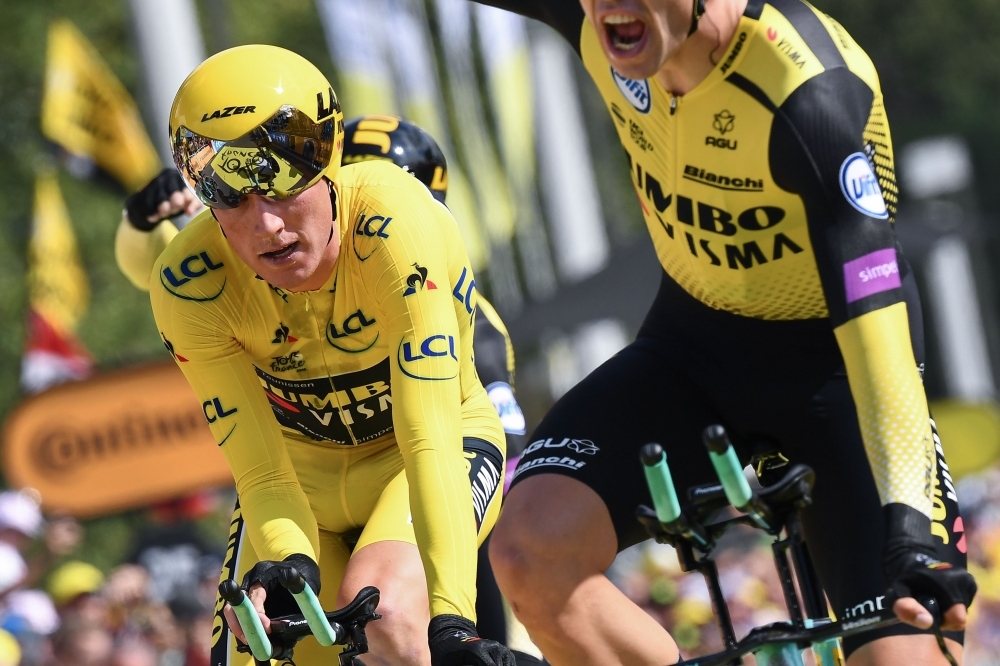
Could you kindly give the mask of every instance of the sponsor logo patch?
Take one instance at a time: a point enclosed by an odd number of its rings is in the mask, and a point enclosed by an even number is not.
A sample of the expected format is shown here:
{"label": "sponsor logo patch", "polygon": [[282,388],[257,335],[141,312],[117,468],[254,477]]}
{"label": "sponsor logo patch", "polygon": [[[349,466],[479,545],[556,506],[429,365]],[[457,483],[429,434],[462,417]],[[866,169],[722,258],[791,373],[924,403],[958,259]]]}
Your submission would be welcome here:
{"label": "sponsor logo patch", "polygon": [[[342,445],[361,444],[378,438],[393,430],[389,358],[376,365],[356,372],[338,375],[332,379],[325,377],[306,380],[288,380],[272,376],[257,366],[255,370],[279,424],[316,440],[333,442]],[[341,390],[331,391],[332,384]]]}
{"label": "sponsor logo patch", "polygon": [[401,341],[397,354],[397,361],[400,369],[407,376],[414,379],[436,381],[452,379],[458,375],[458,359],[457,355],[458,341],[453,335],[435,334],[418,341],[410,336]]}
{"label": "sponsor logo patch", "polygon": [[846,299],[848,304],[874,294],[901,287],[901,281],[895,249],[889,248],[873,252],[843,264]]}
{"label": "sponsor logo patch", "polygon": [[600,450],[592,441],[583,439],[564,438],[558,442],[553,438],[548,438],[533,442],[525,449],[522,455],[526,456],[542,448],[549,449],[563,448],[564,447],[581,454],[594,455]]}
{"label": "sponsor logo patch", "polygon": [[613,78],[619,90],[623,96],[635,109],[644,114],[649,113],[651,106],[651,97],[650,88],[648,80],[635,80],[627,78],[619,74],[612,67],[611,71]]}
{"label": "sponsor logo patch", "polygon": [[503,456],[496,447],[482,440],[466,439],[463,444],[463,451],[472,492],[473,507],[476,519],[477,531],[481,528],[486,513],[492,501],[502,487],[503,479]]}
{"label": "sponsor logo patch", "polygon": [[514,479],[524,472],[537,467],[550,466],[562,467],[567,469],[578,470],[585,466],[586,462],[577,460],[567,456],[550,456],[536,458],[525,461],[522,457],[522,461],[518,466],[514,474]]}
{"label": "sponsor logo patch", "polygon": [[403,292],[404,297],[409,296],[416,293],[418,289],[436,290],[437,286],[434,282],[427,279],[428,270],[416,263],[412,264],[416,272],[409,275],[406,279],[407,288]]}
{"label": "sponsor logo patch", "polygon": [[879,219],[886,219],[890,216],[877,179],[870,163],[864,153],[859,152],[848,156],[841,166],[839,180],[842,192],[850,205],[865,215]]}
{"label": "sponsor logo patch", "polygon": [[495,382],[486,387],[486,391],[498,414],[505,432],[511,434],[524,435],[526,431],[526,425],[525,418],[510,385],[504,382]]}

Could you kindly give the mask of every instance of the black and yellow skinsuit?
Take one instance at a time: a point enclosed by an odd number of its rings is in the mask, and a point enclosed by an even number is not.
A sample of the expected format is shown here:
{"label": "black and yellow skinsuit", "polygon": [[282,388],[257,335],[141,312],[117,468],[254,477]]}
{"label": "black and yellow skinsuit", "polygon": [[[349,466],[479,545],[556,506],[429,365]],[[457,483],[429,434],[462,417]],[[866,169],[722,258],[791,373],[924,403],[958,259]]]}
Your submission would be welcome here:
{"label": "black and yellow skinsuit", "polygon": [[[838,23],[801,0],[750,0],[728,48],[707,78],[684,96],[671,95],[655,78],[635,81],[614,72],[577,0],[488,0],[489,4],[542,20],[560,32],[578,52],[604,100],[628,158],[634,186],[664,273],[660,291],[636,341],[562,398],[530,439],[513,483],[539,473],[562,473],[579,479],[599,492],[611,511],[621,548],[644,537],[633,518],[635,505],[647,501],[636,461],[637,448],[647,441],[662,441],[682,486],[710,481],[714,476],[698,440],[702,427],[720,421],[742,442],[742,454],[774,448],[818,471],[815,502],[805,515],[807,539],[835,613],[846,618],[882,606],[886,586],[881,567],[884,524],[897,524],[901,515],[930,526],[940,558],[965,566],[955,530],[960,524],[954,491],[929,414],[922,382],[922,322],[913,276],[897,245],[892,224],[897,198],[891,141],[877,75],[869,58]],[[918,631],[903,626],[845,641],[847,653],[878,636]]]}

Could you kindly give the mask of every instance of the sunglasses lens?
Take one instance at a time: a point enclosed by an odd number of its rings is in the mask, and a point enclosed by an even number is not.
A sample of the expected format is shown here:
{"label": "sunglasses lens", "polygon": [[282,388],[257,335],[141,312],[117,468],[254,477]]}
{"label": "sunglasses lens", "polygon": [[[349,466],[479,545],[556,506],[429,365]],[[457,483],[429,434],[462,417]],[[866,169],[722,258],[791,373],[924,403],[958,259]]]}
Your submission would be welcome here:
{"label": "sunglasses lens", "polygon": [[177,167],[205,205],[216,208],[235,208],[249,195],[254,194],[280,199],[299,193],[316,182],[328,166],[335,152],[333,142],[335,122],[332,118],[318,124],[292,106],[284,106],[266,122],[239,138],[229,141],[212,140],[192,132],[185,127],[179,128],[174,138],[174,160]]}

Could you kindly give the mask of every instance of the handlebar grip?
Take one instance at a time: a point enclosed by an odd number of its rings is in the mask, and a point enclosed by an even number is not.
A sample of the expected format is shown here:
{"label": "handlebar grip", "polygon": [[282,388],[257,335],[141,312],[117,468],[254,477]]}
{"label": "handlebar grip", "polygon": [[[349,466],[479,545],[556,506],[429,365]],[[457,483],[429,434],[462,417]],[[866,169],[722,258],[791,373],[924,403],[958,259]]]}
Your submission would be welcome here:
{"label": "handlebar grip", "polygon": [[941,607],[937,599],[933,597],[920,596],[915,599],[928,611],[931,616],[933,621],[931,626],[939,627],[942,620],[942,616]]}
{"label": "handlebar grip", "polygon": [[705,429],[702,436],[703,441],[709,452],[709,456],[723,487],[727,498],[734,507],[741,509],[749,504],[753,496],[734,449],[731,444],[724,428],[720,425],[712,425]]}
{"label": "handlebar grip", "polygon": [[315,593],[302,576],[294,567],[289,567],[282,570],[279,574],[279,582],[292,594],[310,629],[321,646],[327,647],[337,643],[339,639],[343,638],[342,628],[330,624]]}
{"label": "handlebar grip", "polygon": [[272,648],[259,616],[248,597],[234,580],[226,580],[219,584],[220,595],[231,605],[243,630],[252,654],[256,660],[269,663],[272,653]]}
{"label": "handlebar grip", "polygon": [[676,491],[666,459],[665,452],[657,442],[644,445],[640,453],[647,482],[652,498],[658,520],[662,523],[673,523],[681,517],[681,511]]}

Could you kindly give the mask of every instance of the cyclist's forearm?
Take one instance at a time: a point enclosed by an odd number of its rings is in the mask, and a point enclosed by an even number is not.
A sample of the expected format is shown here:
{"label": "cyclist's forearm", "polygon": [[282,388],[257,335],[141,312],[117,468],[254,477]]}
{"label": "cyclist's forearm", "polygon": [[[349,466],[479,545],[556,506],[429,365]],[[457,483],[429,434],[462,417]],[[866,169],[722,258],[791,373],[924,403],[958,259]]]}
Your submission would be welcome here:
{"label": "cyclist's forearm", "polygon": [[475,583],[477,556],[476,527],[470,499],[470,488],[462,446],[460,399],[458,379],[444,382],[420,382],[420,414],[409,415],[404,395],[394,406],[397,438],[403,457],[409,485],[409,500],[415,534],[426,574],[431,616],[453,613],[475,621]]}
{"label": "cyclist's forearm", "polygon": [[926,397],[912,351],[905,303],[898,303],[851,319],[834,330],[844,358],[865,447],[882,505],[899,504],[909,506],[928,518],[931,514],[935,456]]}
{"label": "cyclist's forearm", "polygon": [[117,265],[121,271],[135,287],[143,291],[149,291],[150,277],[154,265],[158,257],[178,232],[177,228],[168,220],[161,222],[151,231],[140,231],[130,224],[124,214],[115,236],[115,256]]}

